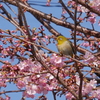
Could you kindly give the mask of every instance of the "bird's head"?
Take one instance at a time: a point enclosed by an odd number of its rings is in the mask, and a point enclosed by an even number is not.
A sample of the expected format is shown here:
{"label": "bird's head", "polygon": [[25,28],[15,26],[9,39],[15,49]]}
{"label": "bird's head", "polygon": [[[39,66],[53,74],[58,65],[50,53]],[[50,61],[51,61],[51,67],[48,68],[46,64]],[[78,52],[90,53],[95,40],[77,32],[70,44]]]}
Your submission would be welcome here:
{"label": "bird's head", "polygon": [[69,40],[65,37],[60,35],[60,37],[59,35],[56,39],[58,44],[62,44],[64,42]]}

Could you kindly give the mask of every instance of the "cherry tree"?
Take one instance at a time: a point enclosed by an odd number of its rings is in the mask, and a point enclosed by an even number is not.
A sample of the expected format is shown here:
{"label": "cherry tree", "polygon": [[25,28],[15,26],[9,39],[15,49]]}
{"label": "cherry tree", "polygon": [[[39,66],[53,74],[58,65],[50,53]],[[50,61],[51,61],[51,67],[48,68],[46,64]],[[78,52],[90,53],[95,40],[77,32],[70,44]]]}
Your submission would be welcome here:
{"label": "cherry tree", "polygon": [[[63,94],[67,100],[100,100],[100,91],[99,87],[100,79],[99,80],[100,74],[100,51],[99,53],[100,47],[100,33],[98,29],[100,24],[100,18],[99,20],[100,13],[99,8],[100,10],[100,0],[58,0],[57,4],[59,4],[61,9],[62,9],[62,13],[58,11],[61,17],[57,17],[53,16],[53,14],[48,11],[48,13],[44,13],[43,11],[36,9],[32,5],[33,1],[27,0],[0,0],[0,17],[11,23],[16,28],[11,30],[12,29],[0,29],[0,86],[1,88],[0,95],[1,93],[0,100],[10,100],[11,98],[8,93],[17,93],[22,92],[22,96],[21,100],[25,100],[28,98],[34,99],[37,94],[43,94],[36,100],[49,100],[46,96],[51,90],[54,100],[57,100],[57,96],[61,97]],[[62,34],[52,25],[54,24],[57,26],[62,27],[69,30],[69,32],[63,34],[65,37],[68,33],[71,38],[67,37],[72,43],[75,50],[75,55],[73,58],[69,56],[63,55],[59,53],[54,51],[53,48],[49,48],[49,44],[50,45],[56,44],[56,37]],[[26,19],[27,13],[31,14],[33,18],[34,18],[40,23],[40,27],[36,27],[32,28],[31,27],[28,22],[29,19]],[[4,88],[9,87],[8,83],[13,83],[17,86],[17,90],[8,91]],[[55,0],[48,0],[43,4],[47,7],[50,7]],[[48,33],[44,31],[48,29]],[[4,93],[5,97],[1,95]],[[16,10],[13,8],[15,6]],[[40,1],[43,2],[44,0]]]}

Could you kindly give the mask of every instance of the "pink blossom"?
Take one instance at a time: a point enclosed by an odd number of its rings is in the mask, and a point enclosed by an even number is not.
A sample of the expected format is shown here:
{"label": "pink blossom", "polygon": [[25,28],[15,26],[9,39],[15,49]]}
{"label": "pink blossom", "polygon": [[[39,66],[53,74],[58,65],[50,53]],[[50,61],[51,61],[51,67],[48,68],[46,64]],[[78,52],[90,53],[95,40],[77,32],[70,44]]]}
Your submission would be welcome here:
{"label": "pink blossom", "polygon": [[19,89],[23,89],[21,88],[25,87],[25,83],[22,79],[18,79],[17,83],[16,84]]}
{"label": "pink blossom", "polygon": [[0,3],[0,8],[3,7],[2,3],[1,5]]}
{"label": "pink blossom", "polygon": [[[98,92],[96,91],[95,91],[97,83],[97,82],[94,78],[93,80],[89,80],[91,81],[87,83],[88,82],[83,81],[82,88],[82,93],[83,97],[85,95],[92,94],[90,95],[94,98],[95,97],[97,97],[97,94],[98,94],[98,96],[98,98],[100,94],[99,94],[98,93],[99,93],[100,93],[100,92],[99,90]],[[76,79],[76,83],[79,87],[80,83],[80,79],[78,75],[75,75]]]}
{"label": "pink blossom", "polygon": [[71,100],[75,97],[69,92],[65,95],[67,100]]}
{"label": "pink blossom", "polygon": [[92,90],[91,93],[91,97],[94,98],[98,99],[99,100],[100,98],[100,89],[96,90]]}
{"label": "pink blossom", "polygon": [[[31,83],[33,78],[32,78],[29,76],[25,77],[24,76],[23,80],[26,85],[30,83]],[[34,81],[36,78],[35,76]]]}
{"label": "pink blossom", "polygon": [[24,62],[20,62],[18,65],[19,69],[22,70],[27,70],[27,72],[29,68],[27,62],[28,61],[22,61]]}
{"label": "pink blossom", "polygon": [[67,13],[65,9],[63,7],[62,9],[62,14],[66,14]]}
{"label": "pink blossom", "polygon": [[56,54],[53,54],[51,57],[50,61],[53,65],[57,67],[61,67],[64,66],[65,62],[64,64],[64,60],[65,58],[57,56]]}
{"label": "pink blossom", "polygon": [[37,37],[38,36],[36,36],[31,39],[34,41],[36,41]]}
{"label": "pink blossom", "polygon": [[0,95],[0,100],[10,100],[11,98],[7,95],[6,94],[6,98],[2,98]]}
{"label": "pink blossom", "polygon": [[46,34],[45,38],[48,39],[48,36]]}
{"label": "pink blossom", "polygon": [[[39,84],[42,86],[45,86],[47,84],[47,80],[44,76],[43,78],[43,74],[42,76],[39,80]],[[46,76],[46,75],[45,74],[45,76]]]}
{"label": "pink blossom", "polygon": [[37,85],[31,84],[26,86],[27,94],[32,95],[36,94],[38,89]]}
{"label": "pink blossom", "polygon": [[13,71],[9,73],[9,76],[16,77],[16,75]]}
{"label": "pink blossom", "polygon": [[94,79],[92,80],[88,83],[85,83],[87,84],[83,87],[82,91],[84,92],[82,92],[84,96],[85,95],[91,93],[93,90],[94,89],[96,88],[97,81]]}
{"label": "pink blossom", "polygon": [[87,51],[84,56],[85,59],[82,61],[85,63],[92,63],[96,60],[95,56],[91,53]]}
{"label": "pink blossom", "polygon": [[75,2],[73,1],[68,1],[68,5],[75,5]]}
{"label": "pink blossom", "polygon": [[100,45],[100,42],[98,42],[98,45]]}
{"label": "pink blossom", "polygon": [[86,87],[85,86],[82,90],[83,95],[85,95],[89,94],[92,90],[93,89],[91,85],[87,84]]}
{"label": "pink blossom", "polygon": [[19,69],[23,71],[36,72],[36,73],[40,71],[41,69],[41,64],[40,63],[36,61],[33,61],[30,59],[26,60],[24,60],[24,61],[19,63],[18,65]]}
{"label": "pink blossom", "polygon": [[88,12],[89,10],[83,6],[81,5],[78,6],[78,11],[83,12]]}
{"label": "pink blossom", "polygon": [[85,42],[81,44],[81,46],[88,47],[89,45],[89,43],[87,42]]}
{"label": "pink blossom", "polygon": [[10,100],[10,97],[8,96],[6,96],[5,100]]}
{"label": "pink blossom", "polygon": [[50,4],[51,0],[47,0],[47,4],[45,5],[50,6]]}
{"label": "pink blossom", "polygon": [[100,89],[97,89],[96,94],[97,92],[97,98],[100,100]]}
{"label": "pink blossom", "polygon": [[12,30],[11,33],[16,33],[16,30]]}
{"label": "pink blossom", "polygon": [[7,51],[7,49],[3,49],[1,52],[2,54],[6,56],[9,55]]}
{"label": "pink blossom", "polygon": [[91,85],[95,90],[97,82],[94,78],[92,81],[91,79],[89,85]]}
{"label": "pink blossom", "polygon": [[48,45],[49,44],[48,37],[46,35],[45,38],[41,38],[43,42],[47,43],[45,44]]}
{"label": "pink blossom", "polygon": [[52,91],[54,88],[54,86],[50,85],[47,84],[46,87],[48,91]]}
{"label": "pink blossom", "polygon": [[33,98],[36,97],[32,94],[33,95],[28,94],[25,90],[25,92],[23,92],[23,96],[29,98]]}
{"label": "pink blossom", "polygon": [[80,79],[78,75],[75,75],[76,79],[76,84],[79,85],[80,85]]}
{"label": "pink blossom", "polygon": [[47,86],[46,85],[44,86],[39,86],[40,91],[38,92],[45,94],[45,96],[48,92]]}
{"label": "pink blossom", "polygon": [[49,73],[46,74],[46,75],[50,80],[55,78],[54,77],[54,76]]}
{"label": "pink blossom", "polygon": [[6,87],[6,80],[5,79],[1,79],[0,77],[0,87]]}
{"label": "pink blossom", "polygon": [[99,12],[100,8],[100,0],[91,0],[90,2],[90,6],[92,6],[92,8],[98,10]]}
{"label": "pink blossom", "polygon": [[96,21],[96,18],[94,17],[89,17],[88,21],[90,21],[93,25]]}

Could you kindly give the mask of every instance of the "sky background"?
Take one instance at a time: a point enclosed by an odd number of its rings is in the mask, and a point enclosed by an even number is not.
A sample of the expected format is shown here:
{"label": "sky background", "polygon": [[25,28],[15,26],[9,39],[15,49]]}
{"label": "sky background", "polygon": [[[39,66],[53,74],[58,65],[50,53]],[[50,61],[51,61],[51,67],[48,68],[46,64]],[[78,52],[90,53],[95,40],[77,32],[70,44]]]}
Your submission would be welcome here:
{"label": "sky background", "polygon": [[[62,9],[59,3],[57,2],[60,0],[52,0],[51,4],[49,5],[51,6],[46,6],[46,1],[48,0],[28,0],[33,2],[28,2],[32,4],[31,6],[34,8],[39,10],[40,11],[44,12],[48,14],[51,14],[52,12],[52,16],[54,16],[60,19],[61,17]],[[26,18],[29,26],[30,26],[31,29],[35,27],[35,28],[39,28],[41,24],[41,23],[38,22],[31,14],[27,13],[24,14],[26,14]],[[8,30],[14,30],[17,28],[15,27],[10,23],[1,17],[0,18],[0,29],[6,30],[10,29]],[[58,26],[54,24],[52,24],[55,29],[60,33],[69,38],[71,37],[70,34],[69,29],[61,27],[62,26]],[[11,96],[11,100],[20,100],[22,96],[22,93],[9,93],[9,96]],[[6,90],[10,91],[11,90],[17,90],[16,86],[12,83],[10,83],[6,88]],[[48,48],[52,49],[52,50],[57,52],[56,46],[55,44],[52,44],[48,45]],[[48,100],[53,100],[52,94],[50,91],[48,95],[47,93]],[[83,23],[82,25],[86,27],[91,28],[90,23]],[[45,32],[47,35],[51,35],[51,34],[44,26]],[[57,100],[65,100],[65,98],[63,95],[60,99],[60,97],[57,97]],[[37,100],[35,99],[39,96],[38,93],[34,99],[27,98],[26,100]],[[16,7],[12,6],[16,13],[17,10]],[[94,27],[98,30],[99,30],[99,26],[97,24],[97,27]],[[3,90],[5,90],[5,88],[1,88],[1,92]],[[66,2],[68,1],[66,0],[62,0]],[[9,9],[8,11],[12,13]],[[12,15],[16,17],[13,13]],[[38,31],[38,30],[39,29],[35,30]]]}

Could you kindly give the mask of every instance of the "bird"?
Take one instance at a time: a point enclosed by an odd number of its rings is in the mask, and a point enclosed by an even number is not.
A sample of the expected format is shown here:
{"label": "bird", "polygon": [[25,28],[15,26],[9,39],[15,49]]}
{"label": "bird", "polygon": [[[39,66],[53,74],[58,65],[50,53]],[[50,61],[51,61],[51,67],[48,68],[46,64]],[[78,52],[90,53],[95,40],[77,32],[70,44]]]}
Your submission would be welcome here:
{"label": "bird", "polygon": [[74,57],[74,52],[75,54],[74,49],[74,48],[71,42],[72,41],[70,41],[65,37],[61,35],[60,35],[56,38],[57,42],[57,46],[58,50],[62,55],[66,55],[69,56]]}

